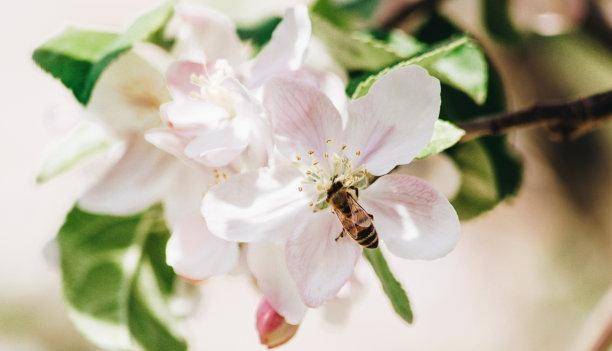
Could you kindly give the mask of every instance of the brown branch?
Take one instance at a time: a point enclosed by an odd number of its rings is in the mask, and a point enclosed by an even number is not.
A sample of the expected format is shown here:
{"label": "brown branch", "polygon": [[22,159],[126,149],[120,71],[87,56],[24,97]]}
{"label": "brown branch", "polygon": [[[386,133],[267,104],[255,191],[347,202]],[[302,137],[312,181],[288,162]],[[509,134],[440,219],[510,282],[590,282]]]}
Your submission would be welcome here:
{"label": "brown branch", "polygon": [[612,90],[567,102],[539,105],[523,110],[507,113],[485,116],[472,120],[458,123],[458,126],[467,132],[461,141],[466,141],[483,136],[503,134],[513,130],[541,126],[547,126],[558,135],[564,139],[577,136],[592,129],[596,124],[612,117]]}
{"label": "brown branch", "polygon": [[404,20],[408,18],[412,14],[420,10],[430,10],[434,8],[440,0],[419,0],[404,4],[401,8],[400,8],[391,16],[382,22],[379,27],[380,30],[388,31],[400,26]]}

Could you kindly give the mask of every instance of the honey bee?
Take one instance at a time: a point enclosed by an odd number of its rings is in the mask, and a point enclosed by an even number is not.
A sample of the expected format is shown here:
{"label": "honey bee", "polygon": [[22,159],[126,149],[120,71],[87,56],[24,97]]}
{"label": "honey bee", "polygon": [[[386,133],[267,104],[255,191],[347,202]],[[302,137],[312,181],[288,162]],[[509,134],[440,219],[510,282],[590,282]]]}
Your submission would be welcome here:
{"label": "honey bee", "polygon": [[378,248],[378,236],[373,223],[373,216],[369,214],[360,206],[351,192],[352,189],[345,188],[340,182],[335,182],[327,193],[327,201],[342,224],[343,230],[336,239],[336,241],[344,236],[345,232],[347,234],[361,246],[370,249]]}

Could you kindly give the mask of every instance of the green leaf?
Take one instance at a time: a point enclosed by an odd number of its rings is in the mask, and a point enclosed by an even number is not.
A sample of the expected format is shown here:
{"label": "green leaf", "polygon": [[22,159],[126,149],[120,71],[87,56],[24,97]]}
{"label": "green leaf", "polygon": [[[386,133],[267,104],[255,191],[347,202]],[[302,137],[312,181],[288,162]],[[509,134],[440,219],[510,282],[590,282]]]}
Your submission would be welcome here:
{"label": "green leaf", "polygon": [[372,267],[378,278],[386,295],[391,303],[394,310],[403,320],[409,323],[413,323],[413,315],[408,297],[400,282],[395,278],[388,265],[380,249],[363,249],[364,255]]}
{"label": "green leaf", "polygon": [[440,119],[436,121],[432,138],[428,144],[419,154],[416,158],[422,159],[434,154],[440,153],[454,145],[462,138],[466,131],[464,131],[453,124],[449,122]]}
{"label": "green leaf", "polygon": [[72,319],[79,330],[94,343],[103,348],[129,350],[187,350],[186,344],[172,327],[175,323],[168,307],[168,302],[177,282],[172,269],[165,264],[165,245],[170,233],[163,224],[161,207],[157,206],[141,214],[123,217],[100,215],[85,212],[76,207],[70,212],[58,235],[64,293],[70,309]]}
{"label": "green leaf", "polygon": [[520,184],[522,167],[519,161],[506,147],[505,139],[497,137],[498,138],[484,138],[480,140],[458,145],[446,151],[461,172],[461,183],[460,188],[452,203],[462,220],[470,219],[492,209],[506,198],[515,194]]}
{"label": "green leaf", "polygon": [[36,178],[37,183],[41,184],[71,169],[81,163],[95,156],[103,153],[109,150],[117,141],[107,134],[105,130],[96,124],[88,121],[84,121],[71,132],[66,138],[61,141],[54,147],[46,158]]}
{"label": "green leaf", "polygon": [[[522,165],[520,160],[509,147],[505,137],[484,137],[467,143],[459,144],[446,151],[458,168],[462,176],[460,188],[455,198],[452,202],[461,219],[466,220],[477,216],[492,209],[501,202],[517,193],[522,179]],[[505,109],[505,99],[502,82],[491,65],[489,71],[490,80],[488,98],[483,105],[477,105],[463,93],[446,85],[442,85],[442,99],[441,114],[447,116],[455,121],[468,120],[478,116],[500,112]]]}
{"label": "green leaf", "polygon": [[420,42],[415,38],[407,34],[401,30],[394,30],[389,33],[386,43],[389,47],[401,57],[411,57],[423,51],[426,47],[426,45]]}
{"label": "green leaf", "polygon": [[445,42],[422,54],[401,62],[369,76],[358,84],[352,96],[356,98],[363,96],[376,81],[394,68],[403,67],[411,65],[418,65],[428,70],[431,75],[452,86],[466,93],[478,103],[482,103],[486,100],[488,77],[486,60],[481,50],[470,37],[460,37]]}
{"label": "green leaf", "polygon": [[255,25],[247,27],[241,27],[237,28],[237,33],[241,40],[245,41],[249,41],[254,47],[258,51],[267,43],[268,43],[272,36],[272,34],[275,29],[282,20],[280,17],[272,17]]}
{"label": "green leaf", "polygon": [[311,18],[313,25],[313,33],[325,43],[332,56],[343,66],[349,70],[359,70],[374,71],[390,65],[405,58],[384,42],[376,39],[367,33],[356,32],[343,29],[333,24],[319,15],[312,13]]}
{"label": "green leaf", "polygon": [[71,90],[78,101],[86,105],[98,79],[106,67],[122,54],[131,49],[132,45],[138,42],[159,38],[160,31],[169,20],[173,12],[173,2],[169,2],[140,17],[121,35],[110,33],[69,28],[57,37],[53,38],[35,50],[33,54],[33,59],[41,68],[60,80],[65,86]]}
{"label": "green leaf", "polygon": [[509,9],[509,0],[481,0],[483,22],[486,29],[492,37],[500,41],[510,44],[515,44],[521,40],[521,34],[517,31],[512,22]]}
{"label": "green leaf", "polygon": [[354,30],[367,24],[372,18],[381,0],[342,0],[338,1],[330,0],[316,0],[311,6],[311,12],[321,17],[328,21],[335,26],[347,30]]}

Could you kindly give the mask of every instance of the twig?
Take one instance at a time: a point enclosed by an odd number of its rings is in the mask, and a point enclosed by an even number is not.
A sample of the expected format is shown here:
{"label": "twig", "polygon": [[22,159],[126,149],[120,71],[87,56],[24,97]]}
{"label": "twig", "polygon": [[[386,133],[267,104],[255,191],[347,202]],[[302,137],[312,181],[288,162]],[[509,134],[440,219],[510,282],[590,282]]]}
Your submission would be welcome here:
{"label": "twig", "polygon": [[458,123],[458,126],[467,132],[461,141],[467,141],[482,136],[503,134],[515,129],[542,126],[546,126],[564,138],[569,138],[577,136],[592,129],[596,123],[612,118],[612,90],[571,101],[553,104],[537,105],[527,109],[514,112],[485,116],[469,121]]}
{"label": "twig", "polygon": [[380,24],[379,29],[386,31],[391,30],[401,25],[403,21],[416,11],[428,9],[433,9],[437,4],[441,0],[420,0],[404,4],[401,8],[396,11],[393,15],[386,19]]}

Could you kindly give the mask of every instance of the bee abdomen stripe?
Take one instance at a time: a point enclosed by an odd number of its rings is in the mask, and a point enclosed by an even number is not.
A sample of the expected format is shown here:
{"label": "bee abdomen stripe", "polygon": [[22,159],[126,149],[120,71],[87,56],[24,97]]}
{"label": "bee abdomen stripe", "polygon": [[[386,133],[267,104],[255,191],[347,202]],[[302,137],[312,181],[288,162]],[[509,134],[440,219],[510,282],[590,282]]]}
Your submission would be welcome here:
{"label": "bee abdomen stripe", "polygon": [[377,233],[374,231],[372,231],[369,236],[361,240],[356,241],[362,246],[364,246],[366,247],[371,244],[375,241],[377,241]]}
{"label": "bee abdomen stripe", "polygon": [[368,237],[374,230],[373,226],[368,226],[358,231],[356,236],[355,237],[356,240],[359,241],[364,239]]}
{"label": "bee abdomen stripe", "polygon": [[370,249],[374,249],[378,247],[378,238],[379,237],[375,236],[376,240],[373,241],[373,242],[366,246],[364,245],[366,248]]}

